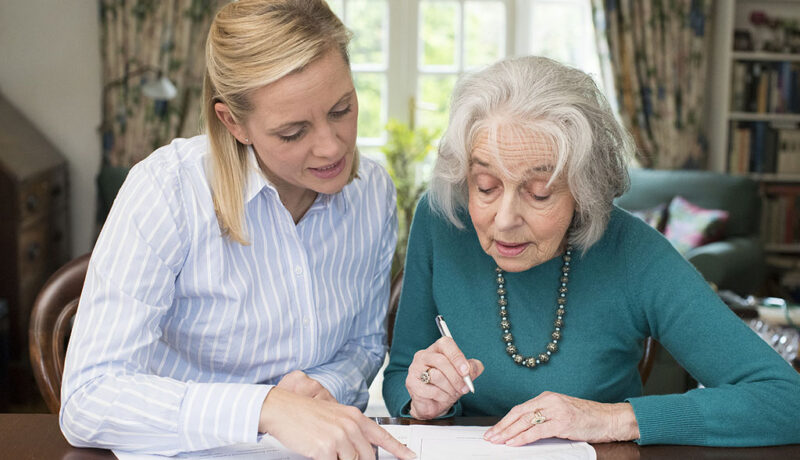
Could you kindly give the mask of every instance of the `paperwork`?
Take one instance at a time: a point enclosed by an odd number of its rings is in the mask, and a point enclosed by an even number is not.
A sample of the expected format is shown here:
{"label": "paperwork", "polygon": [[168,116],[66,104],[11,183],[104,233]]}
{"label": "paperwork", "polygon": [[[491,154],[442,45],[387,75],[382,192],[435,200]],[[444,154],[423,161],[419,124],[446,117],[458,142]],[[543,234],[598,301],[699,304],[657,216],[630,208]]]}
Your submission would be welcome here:
{"label": "paperwork", "polygon": [[[385,429],[402,442],[407,444],[418,456],[418,460],[449,460],[453,459],[476,460],[502,459],[507,460],[539,459],[556,460],[596,460],[596,454],[594,450],[588,443],[557,439],[547,439],[523,446],[513,447],[492,444],[482,438],[488,427],[471,426],[391,425],[382,425]],[[392,460],[397,458],[380,448],[380,460]]]}
{"label": "paperwork", "polygon": [[[548,439],[520,447],[510,447],[491,444],[481,437],[488,427],[468,426],[390,425],[381,425],[399,440],[409,446],[418,456],[418,460],[439,460],[462,459],[466,460],[503,459],[515,460],[530,459],[565,460],[596,460],[596,453],[588,443],[556,439]],[[169,457],[113,451],[119,460],[196,459],[252,460],[299,460],[307,458],[289,451],[271,436],[261,436],[257,444],[242,444]],[[379,460],[395,460],[394,456],[380,448],[379,453]]]}

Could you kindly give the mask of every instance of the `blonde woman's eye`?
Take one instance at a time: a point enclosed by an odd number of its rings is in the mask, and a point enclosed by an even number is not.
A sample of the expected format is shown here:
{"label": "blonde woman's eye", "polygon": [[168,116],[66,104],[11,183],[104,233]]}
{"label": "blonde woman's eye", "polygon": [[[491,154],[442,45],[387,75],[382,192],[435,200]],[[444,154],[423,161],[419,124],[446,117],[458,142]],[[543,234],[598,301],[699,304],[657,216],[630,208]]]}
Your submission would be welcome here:
{"label": "blonde woman's eye", "polygon": [[530,195],[537,201],[545,201],[549,199],[551,195],[543,196],[533,194]]}
{"label": "blonde woman's eye", "polygon": [[305,133],[305,129],[302,129],[293,134],[287,135],[278,135],[279,139],[284,142],[292,142],[298,140]]}

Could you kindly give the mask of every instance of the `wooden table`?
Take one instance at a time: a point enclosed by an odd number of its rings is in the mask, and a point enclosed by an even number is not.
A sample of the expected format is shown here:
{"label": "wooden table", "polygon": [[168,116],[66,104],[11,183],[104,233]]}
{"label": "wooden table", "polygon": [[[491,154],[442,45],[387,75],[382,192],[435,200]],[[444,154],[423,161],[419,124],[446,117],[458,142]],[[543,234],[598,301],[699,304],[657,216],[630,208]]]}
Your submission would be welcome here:
{"label": "wooden table", "polygon": [[[52,414],[0,414],[0,458],[18,460],[76,460],[115,459],[109,450],[76,448],[70,446],[60,432],[57,416]],[[717,448],[682,446],[638,446],[633,442],[594,444],[598,459],[677,459],[796,459],[800,458],[800,445],[754,448]],[[498,419],[489,417],[471,418],[465,417],[438,421],[434,424],[455,425],[489,425]],[[405,419],[381,418],[377,422],[384,424],[410,424],[422,422]]]}

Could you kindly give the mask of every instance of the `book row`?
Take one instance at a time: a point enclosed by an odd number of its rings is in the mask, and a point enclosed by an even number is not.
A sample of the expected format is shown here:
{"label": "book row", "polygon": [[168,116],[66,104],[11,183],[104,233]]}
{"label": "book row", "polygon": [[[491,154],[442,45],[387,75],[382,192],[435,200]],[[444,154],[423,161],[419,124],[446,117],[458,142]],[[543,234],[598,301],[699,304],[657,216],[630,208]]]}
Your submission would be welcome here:
{"label": "book row", "polygon": [[792,62],[756,62],[738,61],[733,64],[732,73],[731,102],[731,111],[738,112],[767,113],[800,113],[800,63]]}
{"label": "book row", "polygon": [[729,141],[729,150],[727,171],[734,174],[759,173],[800,174],[800,130],[795,123],[782,123],[759,121],[757,122],[732,122]]}

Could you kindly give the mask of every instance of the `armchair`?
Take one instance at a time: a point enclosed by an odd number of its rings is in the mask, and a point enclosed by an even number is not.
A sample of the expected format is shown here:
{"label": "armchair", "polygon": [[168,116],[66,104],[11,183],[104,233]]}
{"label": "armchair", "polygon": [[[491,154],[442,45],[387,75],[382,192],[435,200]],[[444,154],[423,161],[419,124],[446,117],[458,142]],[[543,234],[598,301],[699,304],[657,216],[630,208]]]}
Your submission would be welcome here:
{"label": "armchair", "polygon": [[705,171],[631,169],[631,189],[615,201],[617,205],[629,211],[648,209],[663,204],[667,204],[676,196],[681,196],[692,203],[703,208],[724,210],[730,213],[722,239],[690,250],[685,256],[709,282],[713,282],[720,289],[727,289],[742,295],[754,294],[763,283],[766,271],[764,253],[759,237],[760,213],[760,200],[757,183],[749,178]]}

